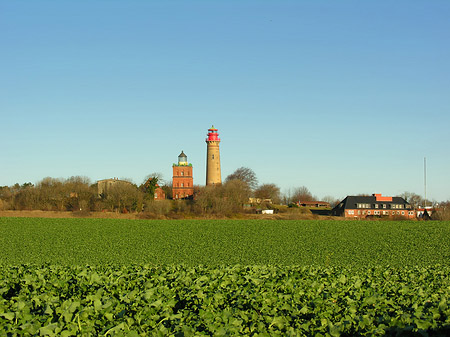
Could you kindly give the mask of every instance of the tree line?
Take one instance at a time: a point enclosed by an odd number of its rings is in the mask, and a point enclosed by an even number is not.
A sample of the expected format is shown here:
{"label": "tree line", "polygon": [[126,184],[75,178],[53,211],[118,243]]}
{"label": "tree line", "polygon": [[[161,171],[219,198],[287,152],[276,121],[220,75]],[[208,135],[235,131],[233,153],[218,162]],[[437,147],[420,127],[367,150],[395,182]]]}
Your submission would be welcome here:
{"label": "tree line", "polygon": [[[255,207],[266,208],[274,208],[278,205],[294,206],[299,201],[312,201],[318,199],[304,186],[293,188],[282,194],[279,187],[272,183],[259,184],[255,173],[250,168],[240,167],[226,177],[223,184],[219,186],[194,186],[194,197],[187,200],[171,200],[172,194],[172,187],[170,183],[164,181],[160,174],[154,173],[146,177],[141,185],[137,185],[130,182],[126,184],[115,184],[109,188],[107,194],[99,195],[97,183],[92,183],[88,177],[74,176],[66,179],[46,177],[35,184],[27,183],[0,187],[0,210],[28,210],[90,212],[102,212],[100,211],[143,213],[153,216],[176,216],[181,214],[204,215],[223,215],[227,216],[243,212],[253,211]],[[416,208],[426,202],[417,194],[406,192],[401,195]],[[154,195],[157,185],[165,191],[167,199],[155,201]],[[332,197],[325,197],[321,200],[329,202],[332,207],[341,201]],[[251,197],[259,203],[251,206]],[[450,203],[444,201],[443,208]]]}
{"label": "tree line", "polygon": [[[195,186],[193,198],[179,202],[171,200],[172,196],[172,187],[170,183],[164,181],[158,173],[151,174],[145,178],[143,183],[139,185],[133,184],[130,180],[129,184],[115,184],[108,188],[107,194],[98,195],[98,183],[93,183],[89,178],[81,176],[74,176],[66,179],[46,177],[35,184],[27,183],[0,187],[0,210],[26,210],[95,212],[102,211],[131,212],[146,212],[158,214],[176,213],[213,214],[221,214],[225,215],[242,212],[249,203],[249,197],[273,204],[288,204],[300,200],[313,201],[314,197],[305,186],[291,190],[286,194],[282,195],[278,186],[272,183],[258,185],[258,180],[254,172],[248,168],[242,167],[237,169],[231,174],[227,176],[223,184],[219,186]],[[154,201],[154,192],[158,185],[165,191],[168,200]]]}

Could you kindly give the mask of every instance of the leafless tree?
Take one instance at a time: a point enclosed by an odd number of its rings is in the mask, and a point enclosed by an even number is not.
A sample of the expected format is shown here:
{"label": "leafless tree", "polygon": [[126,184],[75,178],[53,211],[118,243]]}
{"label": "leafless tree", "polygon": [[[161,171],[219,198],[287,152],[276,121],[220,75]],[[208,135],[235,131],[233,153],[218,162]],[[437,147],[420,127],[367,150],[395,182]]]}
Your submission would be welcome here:
{"label": "leafless tree", "polygon": [[265,199],[271,199],[273,203],[278,204],[279,204],[281,200],[280,193],[280,188],[274,184],[265,184],[261,185],[255,190],[254,195],[256,198]]}
{"label": "leafless tree", "polygon": [[237,169],[231,174],[226,177],[225,182],[227,182],[233,180],[239,180],[245,182],[251,190],[253,190],[257,187],[258,181],[256,175],[252,169],[245,167],[241,167]]}
{"label": "leafless tree", "polygon": [[292,195],[292,202],[305,201],[313,201],[315,198],[308,189],[308,188],[304,186],[300,186],[302,187],[295,188]]}
{"label": "leafless tree", "polygon": [[322,201],[328,202],[329,203],[331,208],[334,208],[340,201],[341,200],[334,197],[330,196],[326,196],[322,198]]}
{"label": "leafless tree", "polygon": [[[400,195],[399,196],[403,198],[410,204],[415,208],[422,206],[426,203],[424,203],[424,198],[423,198],[419,195],[412,192],[405,191]],[[427,203],[430,205],[431,205],[431,203]]]}

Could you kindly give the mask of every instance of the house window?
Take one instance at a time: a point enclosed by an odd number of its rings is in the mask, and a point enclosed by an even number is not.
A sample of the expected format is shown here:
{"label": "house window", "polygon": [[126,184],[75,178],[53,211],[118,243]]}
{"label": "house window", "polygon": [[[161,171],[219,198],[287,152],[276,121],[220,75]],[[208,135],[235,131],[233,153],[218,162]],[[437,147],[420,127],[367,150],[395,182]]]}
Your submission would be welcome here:
{"label": "house window", "polygon": [[382,204],[383,208],[386,209],[386,204]]}
{"label": "house window", "polygon": [[375,203],[374,208],[378,209],[378,206],[380,205],[376,204]]}
{"label": "house window", "polygon": [[354,214],[354,210],[348,210],[348,214],[354,215],[352,214]]}
{"label": "house window", "polygon": [[370,209],[367,213],[369,216],[371,213]]}
{"label": "house window", "polygon": [[358,215],[362,214],[361,213],[360,209],[359,211],[358,209]]}
{"label": "house window", "polygon": [[405,215],[405,212],[403,211],[400,213],[403,215]]}
{"label": "house window", "polygon": [[184,176],[184,171],[181,171],[181,176]]}
{"label": "house window", "polygon": [[184,183],[181,183],[181,187],[184,187]]}

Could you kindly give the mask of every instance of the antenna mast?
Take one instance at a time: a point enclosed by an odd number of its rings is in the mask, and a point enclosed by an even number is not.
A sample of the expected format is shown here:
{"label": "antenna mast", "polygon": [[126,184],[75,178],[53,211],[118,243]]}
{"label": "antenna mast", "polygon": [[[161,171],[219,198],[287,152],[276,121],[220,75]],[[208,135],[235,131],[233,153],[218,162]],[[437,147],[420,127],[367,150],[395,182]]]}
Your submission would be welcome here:
{"label": "antenna mast", "polygon": [[427,200],[426,183],[426,157],[424,157],[424,191],[425,195],[424,206],[424,210],[426,207]]}

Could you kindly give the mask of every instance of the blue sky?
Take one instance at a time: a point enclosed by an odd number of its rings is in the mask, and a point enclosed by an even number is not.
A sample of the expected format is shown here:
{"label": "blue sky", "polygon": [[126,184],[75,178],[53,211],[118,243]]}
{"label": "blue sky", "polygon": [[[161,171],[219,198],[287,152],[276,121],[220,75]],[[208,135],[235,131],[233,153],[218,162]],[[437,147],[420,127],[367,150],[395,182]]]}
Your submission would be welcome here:
{"label": "blue sky", "polygon": [[66,178],[75,175],[87,176],[93,181],[111,177],[128,178],[139,185],[150,172],[161,172],[166,180],[171,179],[173,165],[182,149],[194,167],[194,183],[205,184],[206,148],[206,131],[212,124],[220,130],[223,179],[241,165],[253,169],[261,183],[276,183],[284,192],[305,185],[318,199],[328,195],[338,198],[361,193],[399,194],[406,191],[424,194],[423,160],[427,157],[427,196],[438,201],[450,199],[450,5],[449,1],[167,1],[4,1],[0,3],[0,106],[1,128],[0,185],[38,181],[45,177]]}

